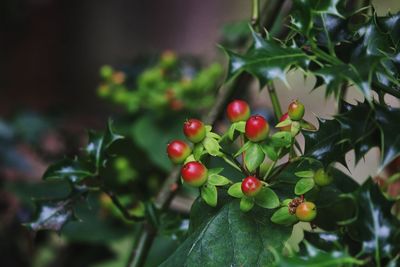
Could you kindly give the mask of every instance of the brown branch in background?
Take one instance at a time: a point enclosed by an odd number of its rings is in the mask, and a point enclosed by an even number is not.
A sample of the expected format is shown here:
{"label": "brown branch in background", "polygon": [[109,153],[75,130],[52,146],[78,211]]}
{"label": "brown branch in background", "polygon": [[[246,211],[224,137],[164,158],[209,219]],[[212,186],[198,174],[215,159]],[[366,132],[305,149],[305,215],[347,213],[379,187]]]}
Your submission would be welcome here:
{"label": "brown branch in background", "polygon": [[[207,124],[214,124],[222,112],[227,102],[234,91],[241,88],[245,88],[250,84],[253,79],[252,76],[246,73],[242,73],[231,86],[223,84],[219,89],[216,101],[212,108],[202,120]],[[134,245],[127,266],[132,267],[138,267],[143,266],[154,239],[157,233],[157,229],[148,222],[144,222]],[[171,172],[165,181],[155,200],[155,206],[162,211],[167,210],[171,202],[179,188],[179,182],[178,184],[180,169],[179,167],[175,167]],[[267,29],[271,28],[280,13],[280,9],[288,1],[276,0],[267,3],[261,12],[260,21],[261,25]]]}

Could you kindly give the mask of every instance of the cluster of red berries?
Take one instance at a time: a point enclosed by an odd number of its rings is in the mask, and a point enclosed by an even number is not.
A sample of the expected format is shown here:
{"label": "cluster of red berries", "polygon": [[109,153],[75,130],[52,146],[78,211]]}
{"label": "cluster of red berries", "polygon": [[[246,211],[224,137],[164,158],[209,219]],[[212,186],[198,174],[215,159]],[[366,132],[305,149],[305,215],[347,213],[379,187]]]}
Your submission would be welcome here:
{"label": "cluster of red berries", "polygon": [[268,137],[269,129],[269,125],[265,118],[260,115],[256,115],[250,116],[250,110],[249,106],[246,101],[240,100],[234,100],[228,105],[227,110],[227,116],[232,123],[242,121],[246,121],[245,128],[245,134],[248,139],[253,142],[259,142],[264,140]]}
{"label": "cluster of red berries", "polygon": [[[264,141],[268,138],[269,130],[269,125],[266,119],[260,115],[251,115],[249,104],[242,100],[234,100],[227,106],[226,113],[228,118],[233,126],[241,124],[241,132],[250,142],[257,143]],[[208,169],[199,161],[192,159],[192,150],[189,144],[181,140],[174,140],[167,145],[167,153],[172,162],[176,164],[184,164],[181,170],[181,177],[185,183],[195,187],[201,187],[208,182]],[[288,205],[289,214],[296,215],[298,220],[309,222],[315,219],[316,215],[316,207],[314,203],[305,201],[303,197],[293,199]],[[203,122],[197,119],[189,119],[184,124],[183,131],[187,139],[196,147],[198,143],[202,143],[208,135],[206,128]],[[283,126],[278,128],[283,131],[291,131],[293,135],[293,125],[299,124],[304,115],[304,105],[296,100],[291,103],[288,108],[288,112],[281,117],[280,122],[285,122]],[[264,194],[267,189],[263,189],[263,182],[253,174],[243,179],[238,189],[241,195],[248,199],[257,199],[259,195]],[[323,173],[318,173],[318,177],[323,175]]]}
{"label": "cluster of red berries", "polygon": [[[183,180],[188,184],[195,187],[199,187],[205,183],[207,179],[207,175],[208,171],[206,167],[199,161],[192,161],[185,163],[181,170],[181,175]],[[192,151],[189,145],[185,141],[179,140],[174,140],[168,144],[167,148],[167,152],[168,156],[172,162],[176,164],[180,164],[184,163]],[[185,122],[183,127],[183,131],[188,140],[195,144],[200,142],[204,139],[206,135],[206,131],[205,126],[203,122],[197,119],[190,119]]]}

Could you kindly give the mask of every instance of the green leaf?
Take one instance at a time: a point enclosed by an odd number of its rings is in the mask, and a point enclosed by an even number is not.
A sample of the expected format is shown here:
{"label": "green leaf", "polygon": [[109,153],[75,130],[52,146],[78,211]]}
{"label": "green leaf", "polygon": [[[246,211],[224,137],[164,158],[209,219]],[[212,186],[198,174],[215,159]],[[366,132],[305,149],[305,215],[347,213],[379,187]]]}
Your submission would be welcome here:
{"label": "green leaf", "polygon": [[205,185],[201,187],[201,196],[204,201],[209,205],[213,207],[216,207],[218,198],[218,194],[216,186],[211,184],[205,184]]}
{"label": "green leaf", "polygon": [[280,208],[275,212],[274,213],[271,218],[271,221],[277,224],[285,225],[288,226],[293,224],[297,222],[298,221],[297,217],[293,214],[291,214],[290,215],[288,206],[285,206]]}
{"label": "green leaf", "polygon": [[279,198],[278,197],[275,192],[271,189],[266,187],[263,187],[259,193],[255,196],[255,200],[256,204],[264,208],[271,209],[273,209],[279,206],[280,204]]}
{"label": "green leaf", "polygon": [[109,119],[106,131],[104,134],[100,134],[93,132],[89,132],[89,140],[85,150],[91,162],[95,164],[96,172],[101,167],[105,166],[107,159],[107,150],[112,144],[118,140],[123,139],[123,137],[114,133],[112,127],[112,121]]}
{"label": "green leaf", "polygon": [[289,125],[293,123],[292,122],[290,118],[288,118],[285,120],[280,122],[276,125],[274,126],[277,128],[284,127]]}
{"label": "green leaf", "polygon": [[271,266],[274,259],[271,248],[281,251],[285,242],[289,237],[291,233],[291,228],[274,224],[270,220],[272,212],[263,208],[255,207],[250,211],[245,213],[240,210],[237,200],[233,200],[229,197],[219,199],[219,206],[216,208],[211,208],[204,204],[200,201],[196,201],[192,207],[190,225],[188,237],[178,248],[161,266],[164,267],[189,266],[193,267],[212,266]]}
{"label": "green leaf", "polygon": [[37,216],[36,220],[26,224],[25,225],[34,231],[47,230],[60,231],[64,225],[75,218],[71,204],[71,200],[64,200],[66,201],[61,201],[54,203],[48,203],[38,204],[38,209]]}
{"label": "green leaf", "polygon": [[233,197],[238,198],[242,198],[244,195],[241,189],[241,182],[237,182],[239,183],[234,183],[228,190],[228,194]]}
{"label": "green leaf", "polygon": [[67,179],[74,183],[77,183],[83,180],[84,178],[94,176],[95,174],[91,172],[91,170],[84,164],[82,164],[80,160],[76,159],[72,160],[73,159],[65,159],[51,165],[46,171],[43,176],[43,179],[47,180],[54,179]]}
{"label": "green leaf", "polygon": [[291,145],[292,141],[292,137],[291,133],[285,131],[281,131],[276,133],[271,136],[271,141],[274,146],[279,147],[287,147]]}
{"label": "green leaf", "polygon": [[193,155],[195,159],[195,160],[199,161],[202,155],[203,155],[204,147],[202,143],[198,143],[194,145],[193,151]]}
{"label": "green leaf", "polygon": [[380,131],[381,139],[381,167],[382,168],[391,162],[400,155],[400,136],[396,130],[393,130],[393,126],[399,121],[400,115],[400,109],[393,108],[389,107],[377,106],[376,109],[376,119]]}
{"label": "green leaf", "polygon": [[231,51],[225,50],[229,57],[229,62],[228,79],[244,71],[249,73],[257,77],[262,85],[266,84],[269,81],[276,79],[280,79],[285,82],[286,82],[285,72],[292,67],[306,68],[310,61],[309,56],[300,49],[285,46],[268,37],[265,41],[261,36],[253,31],[252,34],[254,42],[253,46],[246,54],[242,55],[237,54]]}
{"label": "green leaf", "polygon": [[221,139],[221,136],[213,132],[207,132],[206,136],[214,139],[219,140]]}
{"label": "green leaf", "polygon": [[222,172],[224,169],[225,168],[211,168],[213,169],[208,169],[208,174],[209,176],[214,174],[218,174]]}
{"label": "green leaf", "polygon": [[228,131],[228,136],[231,141],[233,141],[236,127],[236,123],[232,123],[229,128]]}
{"label": "green leaf", "polygon": [[335,161],[340,163],[346,166],[345,156],[346,152],[350,150],[351,146],[342,138],[340,128],[340,124],[335,120],[326,120],[318,118],[319,124],[319,130],[315,132],[303,132],[305,140],[305,147],[304,156],[307,157],[313,158],[321,162],[326,166]]}
{"label": "green leaf", "polygon": [[278,158],[278,153],[275,149],[275,148],[271,146],[267,143],[266,144],[262,144],[261,147],[263,151],[268,157],[270,159],[273,161],[276,161]]}
{"label": "green leaf", "polygon": [[348,228],[350,236],[354,239],[362,242],[362,252],[365,254],[378,255],[379,259],[375,257],[375,261],[382,261],[383,258],[390,259],[394,257],[398,252],[400,248],[400,236],[399,232],[400,222],[391,214],[391,210],[393,203],[385,198],[377,185],[370,178],[353,194],[358,204],[358,215],[356,220]]}
{"label": "green leaf", "polygon": [[193,154],[191,154],[185,159],[184,164],[185,164],[192,161],[196,161],[196,159],[195,159]]}
{"label": "green leaf", "polygon": [[300,32],[306,36],[310,36],[311,30],[315,28],[314,25],[315,21],[318,16],[329,14],[335,15],[335,16],[339,17],[343,16],[338,12],[337,6],[341,0],[331,0],[311,1],[307,1],[295,0],[293,2],[292,21],[292,25]]}
{"label": "green leaf", "polygon": [[210,174],[208,178],[208,183],[215,186],[221,186],[226,185],[232,182],[227,178],[223,176],[216,174]]}
{"label": "green leaf", "polygon": [[243,212],[247,212],[251,210],[253,208],[254,204],[254,199],[252,198],[248,198],[250,197],[243,196],[240,201],[240,210]]}
{"label": "green leaf", "polygon": [[313,178],[301,178],[296,184],[295,189],[295,193],[296,195],[300,195],[304,194],[312,189],[314,186],[315,185],[314,180]]}
{"label": "green leaf", "polygon": [[379,146],[381,150],[381,169],[384,167],[400,155],[400,138],[396,132],[392,130],[397,121],[400,116],[400,109],[375,104],[375,109],[371,109],[369,105],[365,103],[359,103],[356,105],[351,105],[344,102],[344,106],[347,111],[334,117],[340,124],[341,139],[346,140],[353,145],[347,149],[354,148],[357,162],[374,146]]}
{"label": "green leaf", "polygon": [[256,170],[261,164],[264,161],[265,155],[261,147],[262,146],[257,143],[251,143],[251,144],[247,150],[244,159],[245,164],[249,172],[252,172]]}
{"label": "green leaf", "polygon": [[291,125],[291,134],[294,138],[300,131],[301,127],[300,128],[300,123],[297,121],[293,121]]}
{"label": "green leaf", "polygon": [[235,158],[237,157],[248,149],[252,144],[252,142],[251,141],[247,141],[236,153],[234,156]]}
{"label": "green leaf", "polygon": [[205,138],[202,142],[204,146],[205,150],[206,148],[207,153],[213,156],[219,156],[221,155],[220,148],[221,148],[217,140],[213,138],[209,137],[205,137]]}
{"label": "green leaf", "polygon": [[306,170],[308,171],[301,171],[295,172],[295,174],[297,177],[306,178],[313,178],[314,176],[314,171],[310,170]]}
{"label": "green leaf", "polygon": [[315,131],[317,130],[316,126],[315,126],[311,123],[305,120],[301,120],[300,123],[301,129],[304,130],[311,131]]}
{"label": "green leaf", "polygon": [[235,129],[240,132],[243,133],[245,133],[245,129],[246,121],[241,121],[234,123],[236,124]]}

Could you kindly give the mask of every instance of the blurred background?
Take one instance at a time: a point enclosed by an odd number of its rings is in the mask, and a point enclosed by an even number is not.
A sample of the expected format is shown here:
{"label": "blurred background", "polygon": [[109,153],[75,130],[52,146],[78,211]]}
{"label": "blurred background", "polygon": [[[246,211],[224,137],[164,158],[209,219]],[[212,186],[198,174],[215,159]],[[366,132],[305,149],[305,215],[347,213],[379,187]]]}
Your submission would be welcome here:
{"label": "blurred background", "polygon": [[[123,266],[129,256],[136,228],[122,219],[120,214],[111,207],[106,195],[94,195],[89,198],[90,206],[82,205],[76,208],[83,221],[69,223],[60,235],[45,231],[34,236],[20,224],[29,221],[35,214],[35,203],[31,200],[58,197],[67,194],[62,183],[38,183],[48,165],[66,155],[71,157],[79,153],[79,148],[85,145],[87,129],[104,130],[108,117],[114,117],[118,130],[128,136],[128,143],[115,147],[121,155],[110,164],[110,182],[133,212],[140,212],[139,201],[155,194],[171,167],[164,151],[167,142],[182,135],[180,129],[182,121],[189,116],[198,116],[213,104],[215,94],[225,75],[226,58],[217,43],[233,48],[243,46],[243,40],[248,34],[248,23],[250,15],[250,0],[161,1],[53,0],[1,0],[0,5],[0,265],[9,267],[30,266]],[[307,119],[316,123],[314,113],[326,118],[335,113],[336,108],[332,99],[324,100],[324,90],[310,91],[315,80],[311,78],[304,81],[302,74],[294,72],[289,75],[290,89],[277,81],[278,94],[284,108],[296,97],[305,103],[308,111]],[[187,188],[182,197],[187,199],[174,204],[175,212],[167,219],[171,226],[153,246],[148,266],[156,266],[176,247],[187,225],[187,212],[194,195]],[[252,102],[254,109],[272,118],[271,106],[266,92],[259,93],[258,84],[254,83],[250,89],[236,95]],[[376,151],[372,150],[367,155],[365,161],[351,170],[359,182],[376,173],[377,168]],[[379,15],[398,11],[400,7],[398,0],[374,0],[373,3]],[[149,95],[146,90],[131,92],[139,83],[142,88],[158,88],[157,95]],[[363,99],[353,89],[347,97],[350,102]],[[138,196],[132,196],[139,185],[146,188]],[[195,98],[185,94],[185,90],[193,90]],[[355,161],[348,155],[348,161]]]}

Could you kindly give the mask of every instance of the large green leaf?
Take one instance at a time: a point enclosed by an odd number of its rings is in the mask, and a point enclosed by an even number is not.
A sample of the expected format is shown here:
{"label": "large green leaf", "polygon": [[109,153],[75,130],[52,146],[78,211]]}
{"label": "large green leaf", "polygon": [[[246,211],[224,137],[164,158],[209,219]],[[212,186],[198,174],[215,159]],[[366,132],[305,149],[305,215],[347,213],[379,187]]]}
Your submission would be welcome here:
{"label": "large green leaf", "polygon": [[377,185],[373,183],[372,179],[368,179],[353,195],[358,204],[358,215],[356,220],[348,228],[349,233],[352,238],[361,242],[362,242],[362,252],[366,254],[370,254],[374,255],[375,261],[380,261],[384,258],[391,259],[399,252],[400,246],[400,222],[391,214],[391,210],[393,203],[385,198]]}
{"label": "large green leaf", "polygon": [[229,63],[228,78],[232,77],[243,71],[247,72],[257,77],[262,85],[274,79],[281,79],[282,81],[286,81],[285,72],[293,67],[306,68],[310,61],[310,57],[299,48],[287,47],[268,37],[264,39],[257,33],[253,32],[252,34],[254,43],[252,47],[245,55],[240,55],[231,51],[227,51],[230,60]]}
{"label": "large green leaf", "polygon": [[190,232],[188,237],[181,245],[162,266],[171,266],[175,267],[184,266],[270,266],[273,260],[273,255],[269,249],[273,248],[279,251],[283,248],[285,241],[289,238],[291,231],[291,227],[280,226],[271,222],[270,219],[272,212],[255,206],[252,210],[246,213],[239,210],[239,200],[225,200],[222,205],[212,210],[200,201],[196,201],[192,208]]}
{"label": "large green leaf", "polygon": [[369,105],[365,103],[359,103],[356,105],[345,104],[344,106],[347,111],[334,117],[340,124],[340,130],[343,140],[348,140],[354,149],[357,161],[374,146],[380,147],[381,151],[381,167],[385,166],[400,155],[400,137],[394,128],[400,117],[400,109],[381,105],[379,104],[375,104],[375,109],[371,109]]}
{"label": "large green leaf", "polygon": [[308,131],[303,132],[305,139],[305,147],[304,156],[307,157],[313,158],[321,162],[326,166],[333,162],[337,162],[341,163],[345,166],[347,166],[345,160],[345,155],[348,150],[350,150],[350,144],[345,140],[343,140],[340,129],[340,124],[336,120],[332,120],[318,119],[319,123],[319,127],[318,131],[314,132]]}

